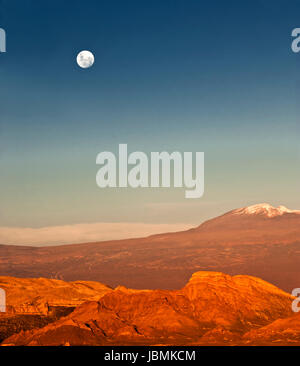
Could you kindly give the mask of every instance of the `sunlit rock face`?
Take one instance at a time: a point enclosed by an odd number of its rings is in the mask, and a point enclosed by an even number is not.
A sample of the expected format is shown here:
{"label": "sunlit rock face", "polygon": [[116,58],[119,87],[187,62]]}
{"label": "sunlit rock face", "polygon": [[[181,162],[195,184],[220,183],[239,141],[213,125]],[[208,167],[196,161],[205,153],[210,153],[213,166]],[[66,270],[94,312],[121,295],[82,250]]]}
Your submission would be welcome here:
{"label": "sunlit rock face", "polygon": [[17,278],[0,276],[0,287],[6,291],[7,297],[6,302],[7,314],[31,314],[48,315],[53,309],[61,307],[75,307],[84,302],[90,300],[97,300],[112,289],[98,282],[86,281],[64,282],[66,281],[42,278],[35,279],[27,278]]}
{"label": "sunlit rock face", "polygon": [[[235,344],[240,345],[253,342],[251,333],[269,326],[280,319],[288,319],[294,316],[291,307],[293,299],[289,294],[270,284],[258,278],[247,276],[231,276],[218,272],[212,272],[205,271],[195,273],[181,290],[138,290],[128,289],[123,286],[109,291],[97,301],[88,301],[77,306],[73,312],[41,328],[28,330],[12,336],[3,341],[3,345],[141,345],[176,345]],[[300,332],[296,326],[292,333],[295,343]]]}

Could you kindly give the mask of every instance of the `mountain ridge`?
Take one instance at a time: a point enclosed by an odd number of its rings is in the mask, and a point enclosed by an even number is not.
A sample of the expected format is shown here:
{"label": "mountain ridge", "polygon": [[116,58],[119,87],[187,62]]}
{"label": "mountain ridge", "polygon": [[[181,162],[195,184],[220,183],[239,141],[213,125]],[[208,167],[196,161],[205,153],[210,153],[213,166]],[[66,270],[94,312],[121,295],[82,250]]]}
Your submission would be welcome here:
{"label": "mountain ridge", "polygon": [[[2,345],[32,346],[51,345],[153,345],[157,344],[172,345],[193,345],[198,344],[241,345],[252,341],[251,333],[268,326],[281,319],[290,319],[293,315],[291,308],[293,297],[280,289],[258,278],[249,276],[231,276],[222,272],[196,272],[181,290],[154,290],[140,291],[118,288],[101,296],[98,301],[87,301],[77,306],[73,312],[41,328],[22,331],[9,337],[3,341]],[[300,331],[296,325],[291,333],[293,339],[286,339],[287,344],[298,342]],[[264,336],[260,331],[260,340]]]}
{"label": "mountain ridge", "polygon": [[294,288],[299,287],[298,278],[300,278],[300,215],[291,210],[280,208],[281,214],[271,217],[259,214],[233,214],[234,210],[207,221],[192,229],[175,233],[158,234],[144,238],[78,244],[47,247],[0,246],[0,275],[8,275],[18,277],[45,277],[70,281],[79,280],[85,281],[89,280],[103,282],[112,287],[121,286],[138,289],[149,288],[180,289],[193,273],[199,271],[220,271],[232,275],[239,274],[259,277],[290,292]]}

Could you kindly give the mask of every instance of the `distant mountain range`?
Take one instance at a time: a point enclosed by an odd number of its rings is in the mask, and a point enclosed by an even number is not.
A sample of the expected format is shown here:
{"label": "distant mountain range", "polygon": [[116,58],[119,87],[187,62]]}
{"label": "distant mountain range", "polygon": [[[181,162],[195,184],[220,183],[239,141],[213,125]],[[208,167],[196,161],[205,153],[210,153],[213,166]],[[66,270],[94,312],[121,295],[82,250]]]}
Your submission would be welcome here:
{"label": "distant mountain range", "polygon": [[[247,276],[231,276],[218,272],[195,272],[182,290],[136,290],[120,287],[110,289],[100,283],[79,281],[75,283],[43,279],[30,280],[0,277],[0,286],[6,286],[9,307],[16,313],[0,315],[0,344],[15,346],[34,346],[121,345],[296,345],[300,346],[300,316],[291,310],[292,296],[276,287],[258,278]],[[39,304],[39,308],[28,308],[28,304]],[[30,313],[30,309],[35,313],[34,318]]]}
{"label": "distant mountain range", "polygon": [[241,274],[257,276],[289,292],[300,285],[300,210],[290,210],[283,206],[275,207],[264,203],[234,210],[205,222],[196,228],[180,232],[155,235],[145,238],[45,247],[39,247],[0,245],[0,275],[20,277],[43,277],[60,279],[68,281],[98,281],[113,286],[122,285],[133,288],[166,289],[180,289],[195,271],[220,271],[233,275]]}

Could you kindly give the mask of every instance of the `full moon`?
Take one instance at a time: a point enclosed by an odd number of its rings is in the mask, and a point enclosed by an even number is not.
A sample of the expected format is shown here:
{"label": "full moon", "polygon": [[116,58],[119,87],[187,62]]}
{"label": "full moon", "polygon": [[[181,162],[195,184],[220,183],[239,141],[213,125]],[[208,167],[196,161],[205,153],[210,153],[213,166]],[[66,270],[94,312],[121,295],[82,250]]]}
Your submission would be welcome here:
{"label": "full moon", "polygon": [[78,65],[82,68],[90,68],[94,63],[94,54],[89,51],[83,50],[85,51],[81,51],[77,56],[77,61]]}

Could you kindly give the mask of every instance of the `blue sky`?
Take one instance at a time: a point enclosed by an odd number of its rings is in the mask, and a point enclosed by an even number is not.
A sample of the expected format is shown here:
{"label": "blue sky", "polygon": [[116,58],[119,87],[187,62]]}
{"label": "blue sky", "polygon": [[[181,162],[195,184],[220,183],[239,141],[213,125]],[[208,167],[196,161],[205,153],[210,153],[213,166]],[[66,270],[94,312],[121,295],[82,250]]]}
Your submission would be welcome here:
{"label": "blue sky", "polygon": [[[299,26],[300,1],[272,1],[266,0],[242,1],[156,1],[59,1],[1,0],[0,5],[0,26],[7,31],[7,53],[0,55],[0,112],[1,226],[35,227],[94,222],[190,223],[195,224],[230,209],[261,202],[300,208],[299,93],[300,54],[291,52],[291,30]],[[184,199],[184,189],[99,189],[96,184],[96,155],[103,150],[116,151],[119,143],[127,143],[130,151],[205,151],[205,195],[199,200]],[[95,54],[95,65],[85,71],[76,65],[76,54],[85,48]]]}

